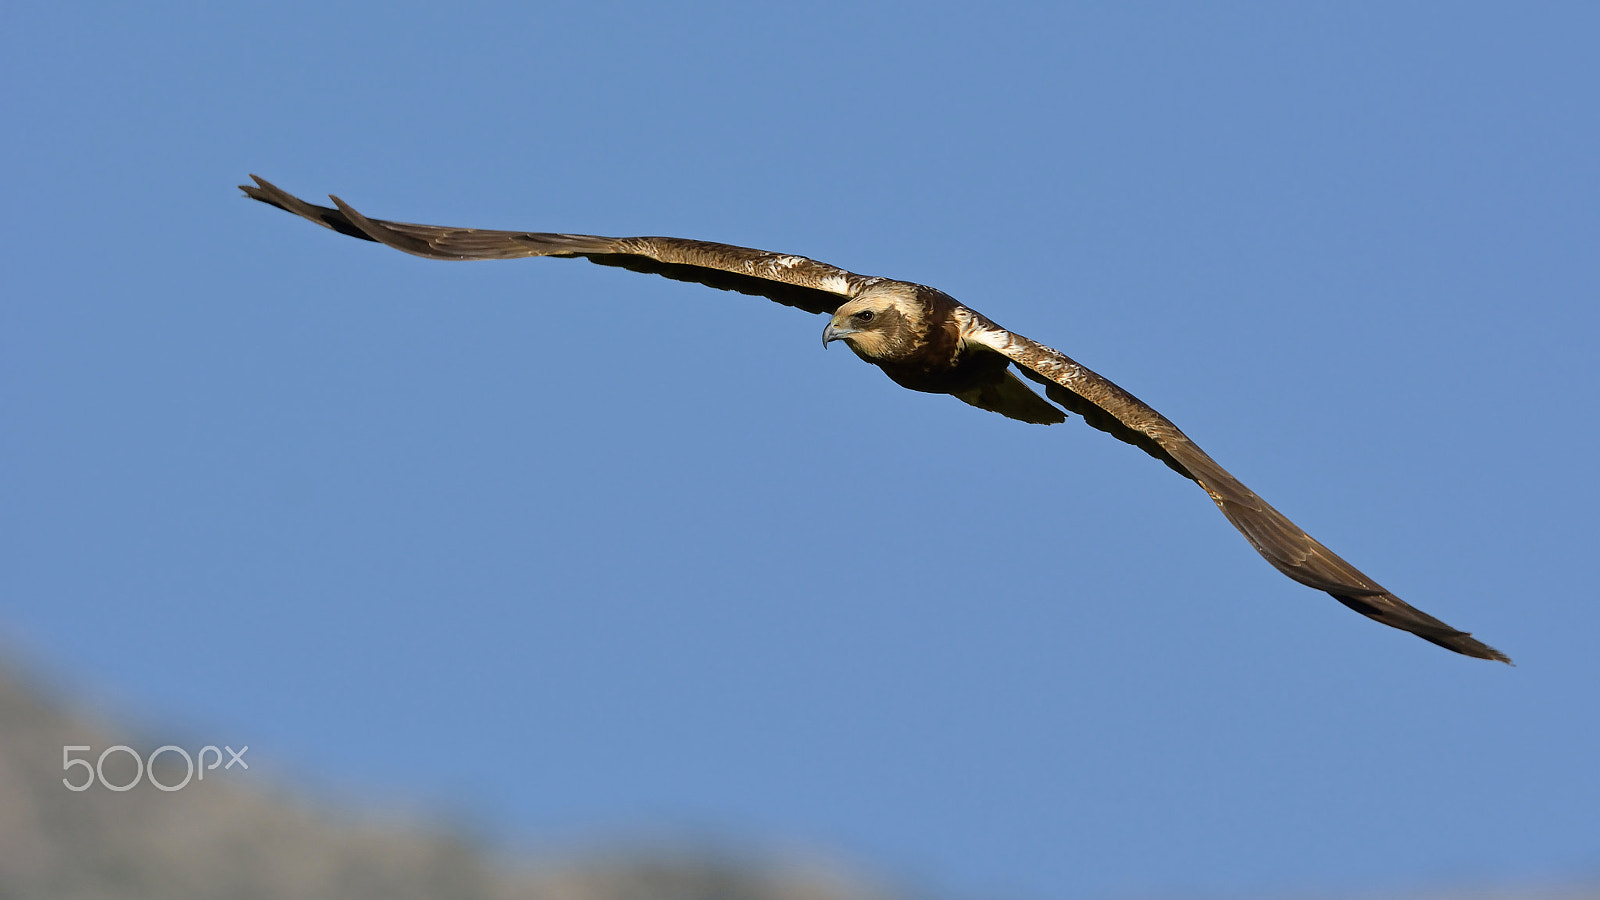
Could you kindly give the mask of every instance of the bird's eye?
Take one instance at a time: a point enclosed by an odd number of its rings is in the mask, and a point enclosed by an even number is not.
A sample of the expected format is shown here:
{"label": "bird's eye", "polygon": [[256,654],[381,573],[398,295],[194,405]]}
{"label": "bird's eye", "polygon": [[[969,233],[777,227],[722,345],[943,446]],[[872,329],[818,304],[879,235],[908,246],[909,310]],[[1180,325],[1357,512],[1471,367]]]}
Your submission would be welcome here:
{"label": "bird's eye", "polygon": [[859,323],[866,323],[871,321],[874,317],[874,312],[870,310],[863,310],[853,315],[852,318]]}

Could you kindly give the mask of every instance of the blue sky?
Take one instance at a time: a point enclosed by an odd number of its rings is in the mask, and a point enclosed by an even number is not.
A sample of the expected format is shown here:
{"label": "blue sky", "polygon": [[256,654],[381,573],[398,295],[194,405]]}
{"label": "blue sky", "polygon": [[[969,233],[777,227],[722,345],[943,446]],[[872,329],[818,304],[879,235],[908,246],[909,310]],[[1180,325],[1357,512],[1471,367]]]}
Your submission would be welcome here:
{"label": "blue sky", "polygon": [[[1593,584],[1600,195],[1595,8],[1586,4],[1267,4],[353,5],[281,3],[23,5],[0,38],[7,182],[0,412],[5,419],[0,634],[14,653],[180,741],[250,744],[261,783],[279,779],[444,810],[514,848],[548,848],[664,833],[816,848],[946,896],[1228,895],[1523,883],[1589,877],[1600,863],[1599,617]],[[1517,669],[1462,658],[1366,620],[1273,572],[1183,478],[1078,421],[1043,429],[900,389],[843,350],[821,350],[822,319],[753,299],[567,260],[444,265],[340,237],[238,196],[249,171],[310,198],[333,191],[370,214],[409,221],[586,233],[680,235],[805,254],[855,271],[923,281],[1098,370],[1160,409],[1260,494],[1403,598],[1513,655]]]}

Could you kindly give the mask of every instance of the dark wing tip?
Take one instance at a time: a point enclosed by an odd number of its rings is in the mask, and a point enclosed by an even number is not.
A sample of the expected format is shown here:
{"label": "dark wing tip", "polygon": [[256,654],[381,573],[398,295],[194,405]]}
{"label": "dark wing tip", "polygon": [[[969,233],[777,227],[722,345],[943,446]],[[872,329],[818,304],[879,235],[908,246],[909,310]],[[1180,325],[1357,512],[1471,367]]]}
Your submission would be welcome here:
{"label": "dark wing tip", "polygon": [[256,185],[238,185],[246,196],[296,215],[345,235],[371,241],[377,240],[365,233],[343,216],[337,210],[308,203],[252,173],[250,177]]}
{"label": "dark wing tip", "polygon": [[1508,655],[1474,638],[1468,632],[1459,632],[1444,640],[1435,640],[1426,636],[1423,637],[1446,648],[1470,657],[1500,662],[1512,667],[1516,665]]}
{"label": "dark wing tip", "polygon": [[1418,610],[1386,592],[1362,596],[1329,591],[1330,595],[1349,608],[1379,622],[1410,633],[1439,646],[1470,657],[1501,662],[1515,667],[1510,657],[1498,650],[1476,639],[1469,633],[1455,629],[1441,621]]}

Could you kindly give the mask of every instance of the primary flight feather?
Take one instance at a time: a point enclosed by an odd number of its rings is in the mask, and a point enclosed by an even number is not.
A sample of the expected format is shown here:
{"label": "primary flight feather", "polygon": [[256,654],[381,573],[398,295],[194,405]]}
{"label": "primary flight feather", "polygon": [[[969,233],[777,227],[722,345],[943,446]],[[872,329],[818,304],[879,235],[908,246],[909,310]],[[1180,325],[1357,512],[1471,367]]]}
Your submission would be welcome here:
{"label": "primary flight feather", "polygon": [[[1066,421],[1066,411],[1080,414],[1088,424],[1140,448],[1198,484],[1258,552],[1285,576],[1327,593],[1361,614],[1464,655],[1510,663],[1508,656],[1405,603],[1304,532],[1221,467],[1161,414],[1108,380],[1053,349],[1001,327],[938,290],[910,282],[855,274],[808,258],[703,241],[661,237],[626,238],[444,227],[370,219],[333,196],[334,208],[310,204],[253,175],[256,184],[240,186],[248,196],[342,233],[427,258],[450,260],[505,259],[540,256],[573,257],[766,298],[830,318],[823,335],[824,345],[839,340],[904,388],[952,395],[969,404],[1029,423],[1050,424]],[[1045,388],[1043,398],[1017,377],[1017,373]]]}

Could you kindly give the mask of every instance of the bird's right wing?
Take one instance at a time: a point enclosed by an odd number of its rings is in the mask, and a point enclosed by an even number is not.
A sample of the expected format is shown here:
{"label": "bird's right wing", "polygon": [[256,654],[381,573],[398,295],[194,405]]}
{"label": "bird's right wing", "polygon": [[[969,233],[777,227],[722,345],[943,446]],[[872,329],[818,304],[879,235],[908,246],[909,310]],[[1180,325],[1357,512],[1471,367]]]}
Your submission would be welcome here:
{"label": "bird's right wing", "polygon": [[483,260],[546,256],[587,258],[592,262],[766,298],[813,313],[831,314],[842,304],[879,279],[863,276],[808,258],[704,241],[665,237],[616,238],[587,235],[523,232],[425,225],[367,218],[334,196],[335,209],[309,203],[252,174],[255,185],[240,185],[247,196],[290,212],[345,235],[377,242],[413,255],[442,260]]}

